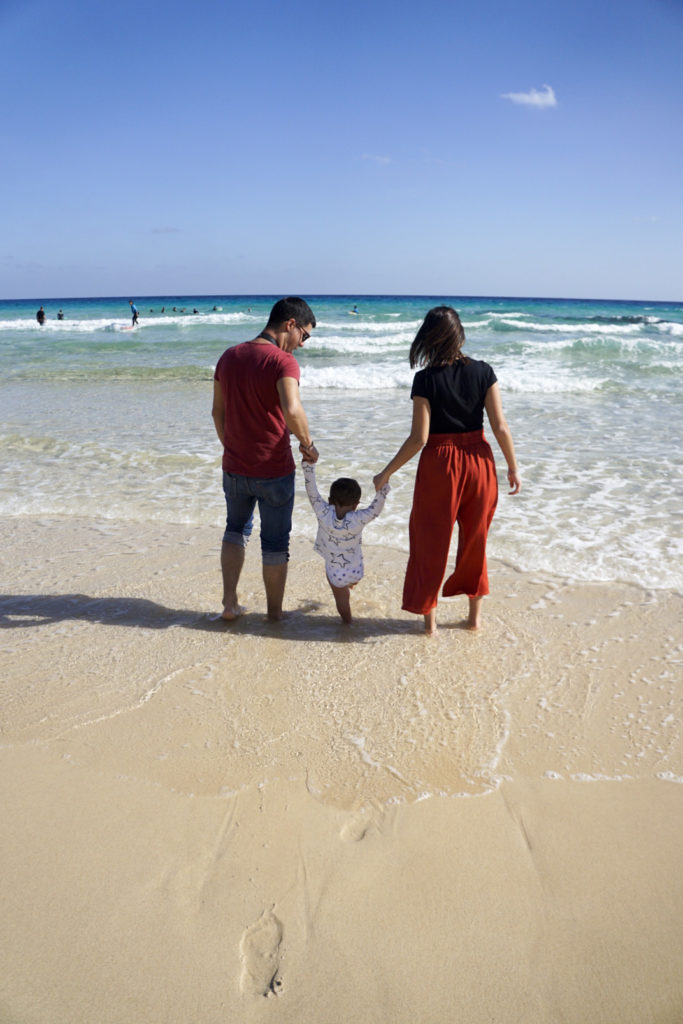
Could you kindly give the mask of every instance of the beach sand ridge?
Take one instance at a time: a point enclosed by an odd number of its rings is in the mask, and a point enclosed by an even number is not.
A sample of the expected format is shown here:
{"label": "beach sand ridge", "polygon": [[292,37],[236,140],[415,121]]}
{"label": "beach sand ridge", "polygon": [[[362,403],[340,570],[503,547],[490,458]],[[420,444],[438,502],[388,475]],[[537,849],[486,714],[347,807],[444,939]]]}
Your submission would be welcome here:
{"label": "beach sand ridge", "polygon": [[0,752],[7,823],[2,864],[6,980],[0,1019],[71,1024],[82,1022],[265,1020],[274,999],[282,1022],[402,1021],[663,1022],[680,1020],[683,993],[677,970],[683,897],[677,871],[682,787],[679,686],[682,675],[681,595],[618,584],[574,584],[491,564],[492,591],[479,635],[458,628],[464,599],[442,603],[437,637],[423,637],[418,619],[399,610],[405,553],[368,545],[365,578],[353,594],[354,626],[338,622],[320,560],[303,540],[294,544],[286,600],[292,616],[279,626],[265,622],[258,550],[249,548],[240,597],[248,612],[234,624],[217,623],[219,533],[205,528],[86,520],[6,519],[0,523],[7,564],[0,606],[3,716]]}

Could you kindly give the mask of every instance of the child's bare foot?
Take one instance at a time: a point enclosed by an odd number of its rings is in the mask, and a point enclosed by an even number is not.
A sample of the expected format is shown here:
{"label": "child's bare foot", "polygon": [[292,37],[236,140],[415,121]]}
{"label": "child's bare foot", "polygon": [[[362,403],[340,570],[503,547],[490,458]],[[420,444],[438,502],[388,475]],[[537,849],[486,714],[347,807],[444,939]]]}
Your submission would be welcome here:
{"label": "child's bare foot", "polygon": [[352,622],[352,615],[350,607],[350,603],[345,604],[336,601],[337,605],[337,609],[342,620],[345,624],[350,625]]}
{"label": "child's bare foot", "polygon": [[350,603],[350,586],[339,587],[334,585],[328,578],[328,582],[334,595],[336,607],[343,622],[348,625],[352,623],[352,617]]}

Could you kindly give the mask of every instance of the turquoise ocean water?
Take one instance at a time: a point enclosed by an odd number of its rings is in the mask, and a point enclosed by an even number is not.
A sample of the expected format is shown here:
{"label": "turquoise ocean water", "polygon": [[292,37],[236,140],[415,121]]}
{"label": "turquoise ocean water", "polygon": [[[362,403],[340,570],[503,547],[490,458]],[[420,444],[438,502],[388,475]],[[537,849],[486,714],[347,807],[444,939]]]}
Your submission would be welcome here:
{"label": "turquoise ocean water", "polygon": [[[524,488],[518,498],[505,497],[504,463],[494,443],[502,494],[490,537],[489,553],[526,572],[550,571],[572,580],[627,580],[650,587],[683,590],[683,390],[681,386],[683,304],[538,299],[363,296],[307,296],[319,325],[299,357],[302,395],[321,458],[317,472],[322,491],[337,475],[355,475],[369,499],[372,478],[408,433],[411,413],[408,348],[426,310],[442,301],[456,306],[465,326],[468,353],[494,365],[518,452]],[[258,334],[275,297],[253,296],[127,297],[0,302],[0,514],[7,516],[95,516],[128,521],[216,525],[218,545],[224,513],[218,444],[210,416],[213,368],[225,347]],[[416,460],[396,474],[384,514],[367,531],[367,542],[404,548]],[[313,538],[314,524],[299,477],[295,533]],[[140,326],[130,331],[129,297],[140,311]],[[43,303],[48,320],[41,329],[34,316]]]}

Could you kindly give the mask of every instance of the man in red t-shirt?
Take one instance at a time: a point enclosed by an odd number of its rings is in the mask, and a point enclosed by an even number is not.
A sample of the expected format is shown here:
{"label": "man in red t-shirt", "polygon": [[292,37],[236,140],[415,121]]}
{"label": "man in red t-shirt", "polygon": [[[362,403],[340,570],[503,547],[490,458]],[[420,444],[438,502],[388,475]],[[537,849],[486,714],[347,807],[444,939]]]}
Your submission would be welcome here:
{"label": "man in red t-shirt", "polygon": [[212,415],[218,437],[223,446],[223,485],[227,506],[227,519],[221,552],[223,583],[223,620],[234,620],[241,612],[237,596],[237,586],[244,561],[246,544],[252,531],[254,507],[258,504],[261,523],[261,546],[268,619],[280,620],[286,579],[294,495],[295,468],[291,450],[290,432],[297,437],[304,460],[315,464],[319,455],[311,439],[307,418],[299,394],[300,368],[292,353],[303,345],[316,325],[315,316],[304,299],[289,297],[278,301],[274,306],[265,329],[254,339],[227,349],[220,358],[215,371]]}

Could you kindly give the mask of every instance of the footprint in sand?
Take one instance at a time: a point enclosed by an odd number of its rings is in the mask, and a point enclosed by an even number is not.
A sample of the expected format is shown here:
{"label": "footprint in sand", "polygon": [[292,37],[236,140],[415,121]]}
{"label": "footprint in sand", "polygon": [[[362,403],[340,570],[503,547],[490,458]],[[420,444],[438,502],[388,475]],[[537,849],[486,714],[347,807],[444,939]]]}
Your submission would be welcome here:
{"label": "footprint in sand", "polygon": [[244,932],[240,944],[240,951],[242,966],[240,985],[242,992],[253,995],[267,996],[277,993],[281,983],[277,976],[280,961],[279,950],[283,932],[282,924],[272,912],[264,912],[260,918]]}
{"label": "footprint in sand", "polygon": [[371,827],[380,828],[383,815],[383,808],[377,803],[373,802],[349,814],[340,832],[340,837],[343,841],[352,842],[360,842]]}

